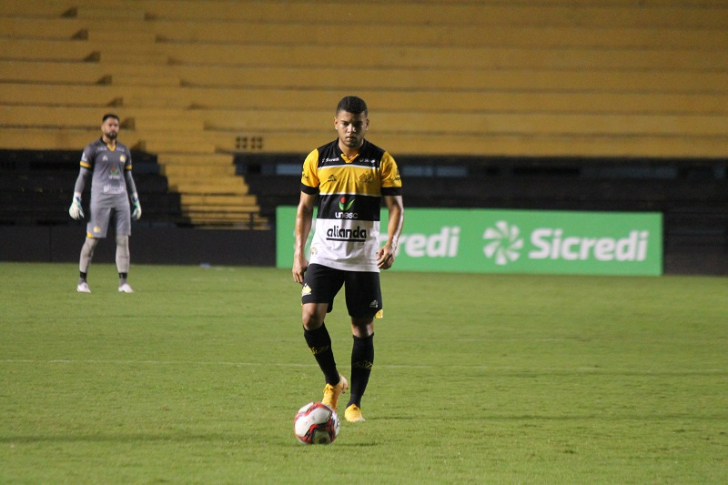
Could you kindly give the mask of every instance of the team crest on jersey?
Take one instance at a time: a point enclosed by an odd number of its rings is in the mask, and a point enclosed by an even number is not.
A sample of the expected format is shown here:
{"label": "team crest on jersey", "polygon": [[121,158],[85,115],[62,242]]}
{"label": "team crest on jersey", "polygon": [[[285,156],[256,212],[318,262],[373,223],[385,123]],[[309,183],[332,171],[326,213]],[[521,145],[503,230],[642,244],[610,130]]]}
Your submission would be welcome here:
{"label": "team crest on jersey", "polygon": [[126,158],[125,155],[121,155],[120,157],[120,161],[122,162],[126,162]]}
{"label": "team crest on jersey", "polygon": [[374,178],[372,174],[370,173],[363,173],[359,178],[359,182],[361,183],[368,184],[373,182]]}
{"label": "team crest on jersey", "polygon": [[102,159],[102,161],[108,161],[108,158],[105,154]]}

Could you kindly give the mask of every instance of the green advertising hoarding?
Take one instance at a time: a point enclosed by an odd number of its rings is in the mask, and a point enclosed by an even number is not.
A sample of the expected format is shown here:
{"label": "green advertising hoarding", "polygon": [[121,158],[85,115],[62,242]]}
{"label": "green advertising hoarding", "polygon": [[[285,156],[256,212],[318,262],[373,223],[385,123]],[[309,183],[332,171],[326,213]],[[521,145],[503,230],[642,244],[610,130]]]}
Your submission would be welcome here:
{"label": "green advertising hoarding", "polygon": [[[663,264],[662,231],[662,216],[658,213],[613,213],[591,212],[459,209],[430,209],[406,208],[404,229],[401,236],[395,265],[391,270],[496,273],[623,275],[661,275]],[[279,207],[277,211],[277,267],[292,267],[294,238],[295,207]],[[383,208],[381,228],[385,234],[387,225],[387,211]],[[380,235],[381,241],[386,240],[386,235]]]}

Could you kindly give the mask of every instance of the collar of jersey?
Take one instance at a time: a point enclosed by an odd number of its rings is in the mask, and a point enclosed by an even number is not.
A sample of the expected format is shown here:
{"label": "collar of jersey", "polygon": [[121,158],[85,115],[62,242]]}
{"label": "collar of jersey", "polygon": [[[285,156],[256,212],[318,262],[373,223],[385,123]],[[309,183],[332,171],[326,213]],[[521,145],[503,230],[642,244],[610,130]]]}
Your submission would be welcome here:
{"label": "collar of jersey", "polygon": [[343,159],[345,163],[351,163],[357,159],[364,151],[367,144],[367,143],[366,139],[365,139],[357,154],[352,157],[353,158],[349,158],[342,152],[341,151],[341,155],[342,161]]}

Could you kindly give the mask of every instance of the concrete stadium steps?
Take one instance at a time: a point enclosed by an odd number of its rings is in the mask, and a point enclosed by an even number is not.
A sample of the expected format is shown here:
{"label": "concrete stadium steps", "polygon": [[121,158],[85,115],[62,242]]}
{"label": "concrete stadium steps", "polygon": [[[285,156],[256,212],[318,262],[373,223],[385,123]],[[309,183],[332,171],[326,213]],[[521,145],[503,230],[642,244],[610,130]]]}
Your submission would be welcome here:
{"label": "concrete stadium steps", "polygon": [[[544,25],[582,25],[590,27],[598,27],[620,25],[624,27],[651,25],[663,27],[682,27],[719,28],[728,26],[725,4],[715,0],[704,2],[697,8],[688,8],[674,2],[659,2],[646,8],[636,8],[633,2],[613,3],[595,6],[592,2],[555,1],[525,2],[506,4],[493,0],[476,3],[432,2],[408,2],[367,3],[364,9],[361,4],[353,5],[330,1],[318,2],[277,1],[265,2],[216,2],[160,0],[144,0],[135,3],[135,9],[143,9],[147,19],[285,22],[305,22],[315,26],[322,18],[343,19],[353,19],[365,25],[392,24],[413,24],[418,25],[430,23],[462,25],[474,24],[484,26],[529,24]],[[111,0],[102,0],[99,4],[103,4]]]}
{"label": "concrete stadium steps", "polygon": [[[415,112],[392,112],[381,110],[371,127],[380,135],[408,135],[414,132],[434,136],[470,134],[562,134],[596,136],[728,136],[728,124],[724,123],[725,111],[714,114],[635,114],[509,113],[495,112],[487,113]],[[319,131],[322,126],[333,126],[331,111],[289,110],[180,110],[125,108],[116,112],[121,118],[122,127],[149,134],[144,139],[150,146],[168,142],[179,148],[196,140],[202,144],[219,138],[219,132],[228,132],[232,141],[240,134],[265,134],[278,132]],[[84,128],[93,126],[101,114],[98,108],[2,105],[0,109],[0,126],[16,127],[21,126],[35,127]]]}
{"label": "concrete stadium steps", "polygon": [[[728,138],[724,136],[663,136],[657,135],[639,136],[552,134],[538,135],[524,134],[475,133],[454,135],[443,138],[416,133],[400,134],[379,133],[370,137],[373,142],[386,148],[395,155],[434,155],[446,153],[455,155],[512,156],[537,156],[555,157],[571,154],[588,157],[651,157],[724,158],[728,150]],[[230,134],[219,132],[206,132],[203,140],[161,135],[159,139],[150,139],[150,135],[145,134],[145,139],[140,139],[140,134],[132,131],[124,131],[123,136],[124,143],[142,150],[163,155],[170,153],[195,153],[206,156],[215,152],[232,153],[239,151],[234,137]],[[98,129],[33,129],[3,128],[0,132],[0,146],[11,148],[42,148],[79,149],[98,136]],[[304,154],[315,147],[310,141],[315,140],[321,143],[335,139],[335,131],[322,131],[306,133],[262,133],[262,146],[259,151],[264,152]]]}
{"label": "concrete stadium steps", "polygon": [[[519,48],[495,47],[486,49],[470,47],[412,47],[392,46],[284,45],[180,44],[155,44],[160,53],[168,58],[172,64],[181,64],[292,67],[329,67],[333,58],[341,68],[368,68],[491,69],[529,69],[533,70],[554,69],[590,69],[599,70],[610,69],[713,70],[725,60],[725,52],[720,50],[703,51],[699,50],[668,48],[645,50],[574,48],[565,49],[553,48]],[[105,49],[101,54],[103,60],[107,54]]]}
{"label": "concrete stadium steps", "polygon": [[158,161],[172,188],[180,193],[183,212],[196,225],[205,225],[251,224],[254,228],[264,225],[258,214],[260,210],[255,196],[250,194],[248,187],[241,178],[236,175],[232,156],[219,154],[162,153],[158,157]]}
{"label": "concrete stadium steps", "polygon": [[186,192],[181,194],[183,204],[194,205],[205,205],[216,208],[220,206],[231,207],[237,207],[241,210],[245,210],[254,211],[260,209],[255,202],[254,196],[246,196],[234,193],[227,193],[203,192]]}
{"label": "concrete stadium steps", "polygon": [[[584,0],[484,1],[480,2],[422,1],[366,2],[366,8],[330,1],[268,1],[137,0],[124,14],[110,18],[109,9],[119,6],[117,0],[77,0],[72,8],[63,0],[27,0],[22,7],[4,1],[0,9],[0,46],[0,110],[1,138],[18,144],[29,132],[64,145],[97,123],[89,111],[47,111],[38,119],[59,133],[49,133],[35,125],[22,135],[17,127],[57,102],[37,89],[46,89],[75,107],[118,110],[125,124],[124,140],[161,155],[190,153],[205,156],[249,150],[239,139],[255,137],[254,151],[300,153],[336,136],[332,130],[333,102],[345,94],[361,94],[373,109],[370,139],[395,153],[545,156],[725,156],[728,138],[724,117],[728,111],[725,54],[728,43],[728,7],[723,0],[702,0],[697,4],[676,0],[613,0],[600,4]],[[351,17],[378,28],[342,46],[331,42],[330,30]],[[183,180],[199,176],[201,165],[190,164],[174,173]],[[88,98],[65,88],[88,87]],[[344,76],[340,67],[356,69],[356,76]],[[32,117],[19,107],[30,105]]]}
{"label": "concrete stadium steps", "polygon": [[[356,45],[363,44],[374,46],[507,47],[571,48],[576,47],[639,49],[670,48],[720,50],[728,48],[728,32],[721,30],[674,28],[651,29],[636,27],[622,27],[544,26],[518,25],[481,27],[477,25],[401,25],[380,25],[361,39],[351,39]],[[34,39],[82,40],[114,42],[120,40],[119,27],[123,28],[123,41],[141,42],[196,43],[307,45],[326,45],[332,43],[328,28],[311,28],[309,24],[297,21],[269,23],[241,21],[232,29],[219,28],[221,22],[206,20],[186,21],[164,20],[141,20],[96,18],[90,31],[86,19],[64,17],[52,18],[20,18],[0,17],[0,30],[4,37]],[[318,27],[335,27],[337,23],[322,24],[319,20]]]}
{"label": "concrete stadium steps", "polygon": [[713,70],[725,63],[725,50],[700,50],[680,48],[627,49],[617,48],[586,48],[502,47],[374,46],[303,45],[266,45],[147,43],[121,44],[101,41],[14,39],[0,38],[0,50],[4,59],[18,59],[84,61],[91,60],[100,62],[146,64],[222,65],[260,67],[329,67],[333,58],[342,67],[363,68],[491,69],[569,70],[586,69],[598,70],[621,69],[641,70],[650,69],[689,71]]}
{"label": "concrete stadium steps", "polygon": [[204,89],[225,88],[287,89],[305,93],[310,90],[325,90],[343,92],[385,90],[415,91],[462,92],[477,98],[481,93],[493,90],[517,92],[521,91],[601,93],[664,93],[726,94],[725,71],[611,70],[584,71],[578,70],[448,69],[393,69],[360,68],[354,78],[342,77],[339,69],[327,67],[320,68],[264,67],[252,68],[228,66],[184,66],[135,65],[126,67],[122,64],[71,61],[63,62],[16,60],[0,60],[0,71],[5,81],[14,82],[39,83],[125,85],[137,80],[132,85],[158,86],[157,78],[166,77],[165,85]]}
{"label": "concrete stadium steps", "polygon": [[[373,89],[359,92],[374,110],[384,106],[389,111],[407,111],[416,112],[424,107],[430,112],[511,112],[586,113],[603,112],[607,113],[666,114],[688,113],[703,114],[728,113],[728,92],[711,94],[644,92],[634,93],[553,91],[545,92],[515,91],[487,91],[475,96],[470,92],[415,91],[411,92]],[[0,84],[0,104],[19,105],[98,107],[109,106],[119,110],[129,108],[220,110],[284,110],[292,108],[320,110],[334,97],[346,95],[346,90],[335,93],[325,89],[307,90],[304,96],[300,91],[288,89],[208,88],[181,88],[104,85],[62,85],[10,82]],[[333,119],[333,110],[329,110],[329,118]]]}

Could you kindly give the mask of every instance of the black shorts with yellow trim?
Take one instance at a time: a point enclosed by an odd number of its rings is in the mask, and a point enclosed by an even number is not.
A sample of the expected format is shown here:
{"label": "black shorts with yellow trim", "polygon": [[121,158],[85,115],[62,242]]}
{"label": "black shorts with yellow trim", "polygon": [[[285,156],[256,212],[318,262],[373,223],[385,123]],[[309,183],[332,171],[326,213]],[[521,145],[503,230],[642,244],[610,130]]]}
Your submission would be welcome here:
{"label": "black shorts with yellow trim", "polygon": [[301,298],[302,304],[315,303],[328,303],[328,312],[332,312],[334,299],[344,285],[347,308],[349,315],[354,318],[381,318],[383,311],[379,273],[375,272],[364,272],[340,270],[317,264],[311,264],[305,274]]}

